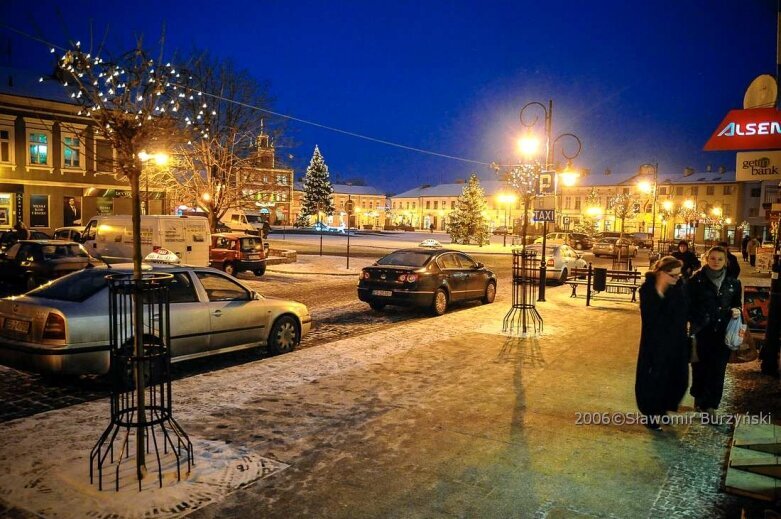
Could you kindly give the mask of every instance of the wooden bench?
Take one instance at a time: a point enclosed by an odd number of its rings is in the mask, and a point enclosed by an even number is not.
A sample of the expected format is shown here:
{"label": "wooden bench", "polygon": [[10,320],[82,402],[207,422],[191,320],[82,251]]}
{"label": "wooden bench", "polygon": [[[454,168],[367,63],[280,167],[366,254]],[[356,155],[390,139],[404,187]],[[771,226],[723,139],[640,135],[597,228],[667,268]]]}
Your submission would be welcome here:
{"label": "wooden bench", "polygon": [[[605,292],[618,294],[631,293],[631,302],[637,302],[636,293],[640,286],[641,273],[636,270],[628,270],[606,269],[606,277]],[[594,270],[592,264],[589,264],[588,269],[574,268],[570,271],[567,282],[572,288],[572,292],[570,297],[577,297],[577,286],[586,285],[587,294],[586,295],[588,307],[593,293],[597,294],[601,291],[594,290]]]}

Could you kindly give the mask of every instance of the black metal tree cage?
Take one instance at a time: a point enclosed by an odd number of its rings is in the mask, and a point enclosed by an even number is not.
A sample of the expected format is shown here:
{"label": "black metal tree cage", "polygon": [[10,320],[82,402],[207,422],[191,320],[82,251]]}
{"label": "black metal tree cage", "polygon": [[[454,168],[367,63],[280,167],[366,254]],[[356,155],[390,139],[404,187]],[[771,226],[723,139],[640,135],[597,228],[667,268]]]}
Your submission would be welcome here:
{"label": "black metal tree cage", "polygon": [[[163,484],[164,460],[170,451],[175,459],[177,481],[181,479],[181,471],[186,457],[187,474],[194,463],[193,448],[188,436],[172,416],[169,285],[174,276],[164,273],[144,273],[141,279],[134,279],[133,274],[116,274],[107,276],[109,283],[109,294],[111,381],[111,422],[91,451],[90,458],[90,482],[93,483],[96,471],[99,490],[103,489],[104,469],[108,466],[114,469],[116,491],[120,489],[120,469],[123,463],[130,459],[131,439],[135,440],[138,487],[140,491],[146,470],[145,455],[153,453],[156,461],[159,487]],[[140,345],[135,344],[135,329],[143,330]]]}
{"label": "black metal tree cage", "polygon": [[513,249],[513,266],[512,275],[513,279],[512,306],[503,319],[503,332],[512,334],[519,332],[523,335],[527,335],[532,327],[534,335],[541,333],[543,328],[543,319],[536,309],[535,303],[537,296],[538,277],[540,272],[536,251],[524,249]]}

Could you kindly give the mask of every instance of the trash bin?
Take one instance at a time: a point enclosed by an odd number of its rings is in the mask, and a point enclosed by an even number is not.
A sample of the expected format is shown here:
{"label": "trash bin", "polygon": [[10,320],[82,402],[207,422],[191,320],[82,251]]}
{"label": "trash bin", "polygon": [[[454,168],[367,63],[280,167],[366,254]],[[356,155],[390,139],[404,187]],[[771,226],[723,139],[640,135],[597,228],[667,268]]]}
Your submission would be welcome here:
{"label": "trash bin", "polygon": [[592,290],[599,292],[606,290],[607,274],[607,268],[593,268]]}

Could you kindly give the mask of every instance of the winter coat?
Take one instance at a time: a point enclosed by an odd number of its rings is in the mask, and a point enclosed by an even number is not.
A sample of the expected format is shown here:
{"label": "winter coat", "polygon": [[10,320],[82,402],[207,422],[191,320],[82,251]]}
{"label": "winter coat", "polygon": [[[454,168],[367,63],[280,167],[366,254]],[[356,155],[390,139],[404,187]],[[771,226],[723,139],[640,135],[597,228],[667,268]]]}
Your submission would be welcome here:
{"label": "winter coat", "polygon": [[741,250],[743,253],[747,253],[747,246],[750,240],[750,237],[748,236],[744,236],[741,243]]}
{"label": "winter coat", "polygon": [[732,277],[736,279],[738,278],[741,270],[738,260],[736,256],[729,251],[727,254],[727,275]]}
{"label": "winter coat", "polygon": [[690,250],[686,250],[684,253],[679,250],[672,253],[672,256],[683,262],[682,270],[681,271],[684,277],[688,279],[696,270],[700,268],[701,264],[695,253]]}
{"label": "winter coat", "polygon": [[747,245],[747,251],[749,255],[756,255],[760,244],[758,240],[754,238],[751,238]]}
{"label": "winter coat", "polygon": [[708,279],[706,272],[710,267],[705,266],[694,274],[687,284],[688,297],[691,303],[691,314],[690,318],[693,332],[707,331],[722,337],[726,334],[726,329],[731,317],[731,308],[742,308],[742,290],[740,281],[731,276],[727,273],[724,278],[719,289]]}
{"label": "winter coat", "polygon": [[638,408],[642,414],[657,415],[676,410],[688,387],[688,364],[690,356],[689,342],[687,332],[687,321],[689,313],[689,302],[682,282],[669,287],[663,297],[658,294],[655,285],[655,275],[648,273],[645,281],[639,290],[642,325],[637,365],[635,391]]}

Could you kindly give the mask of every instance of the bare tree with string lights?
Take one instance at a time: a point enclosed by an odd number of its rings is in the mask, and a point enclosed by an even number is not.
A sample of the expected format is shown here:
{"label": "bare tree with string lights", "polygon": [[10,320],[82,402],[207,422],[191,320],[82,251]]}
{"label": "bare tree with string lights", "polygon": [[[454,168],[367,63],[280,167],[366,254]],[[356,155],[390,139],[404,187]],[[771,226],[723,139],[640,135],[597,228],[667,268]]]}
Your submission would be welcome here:
{"label": "bare tree with string lights", "polygon": [[[203,125],[205,114],[210,112],[209,104],[202,94],[192,87],[193,77],[172,63],[150,58],[139,39],[135,48],[114,58],[106,57],[103,50],[85,51],[78,41],[58,57],[55,77],[70,91],[72,99],[81,107],[79,114],[93,120],[97,130],[116,150],[118,171],[129,180],[132,196],[133,273],[131,279],[121,276],[110,276],[109,305],[112,309],[110,322],[112,387],[111,423],[90,454],[90,479],[96,462],[99,488],[102,488],[103,463],[108,453],[114,453],[114,439],[121,428],[127,431],[119,453],[119,464],[126,457],[131,429],[135,429],[136,474],[139,488],[147,473],[146,452],[156,423],[163,433],[166,450],[170,446],[176,457],[178,475],[181,448],[185,449],[189,469],[192,459],[192,444],[171,415],[170,394],[170,331],[167,320],[167,292],[159,290],[170,279],[170,275],[142,275],[140,181],[143,153],[169,148],[177,143],[209,138],[208,127]],[[154,442],[160,485],[163,481],[157,440]],[[199,106],[197,113],[192,110],[192,106]],[[151,377],[154,372],[158,373],[157,380]]]}

